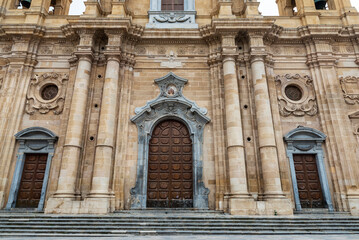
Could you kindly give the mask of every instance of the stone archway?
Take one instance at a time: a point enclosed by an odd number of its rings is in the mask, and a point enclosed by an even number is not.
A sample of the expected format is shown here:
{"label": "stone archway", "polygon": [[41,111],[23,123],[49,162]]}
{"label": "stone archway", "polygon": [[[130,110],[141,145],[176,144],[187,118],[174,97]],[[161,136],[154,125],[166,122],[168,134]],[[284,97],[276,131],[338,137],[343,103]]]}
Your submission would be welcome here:
{"label": "stone archway", "polygon": [[208,209],[208,198],[209,190],[205,187],[202,179],[203,169],[202,155],[203,133],[204,127],[211,120],[206,116],[207,110],[203,108],[199,108],[195,103],[185,98],[182,93],[183,87],[188,81],[179,77],[172,73],[168,73],[165,77],[155,80],[161,91],[160,95],[154,100],[150,101],[144,106],[135,110],[136,115],[130,120],[138,126],[138,157],[137,168],[136,185],[131,191],[131,209],[145,209],[147,206],[147,190],[148,168],[149,144],[152,137],[152,133],[156,125],[165,120],[173,119],[181,121],[188,129],[190,137],[192,141],[192,154],[193,176],[193,208],[200,209]]}

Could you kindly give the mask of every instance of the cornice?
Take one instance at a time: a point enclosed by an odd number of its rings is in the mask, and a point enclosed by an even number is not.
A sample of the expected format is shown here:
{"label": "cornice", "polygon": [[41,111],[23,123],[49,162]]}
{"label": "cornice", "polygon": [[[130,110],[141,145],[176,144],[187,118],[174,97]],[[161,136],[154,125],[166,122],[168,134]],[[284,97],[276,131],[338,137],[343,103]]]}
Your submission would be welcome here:
{"label": "cornice", "polygon": [[0,35],[2,31],[5,35],[19,35],[23,36],[28,35],[40,37],[43,37],[46,31],[46,27],[38,25],[30,24],[5,24],[7,25],[2,25],[1,28]]}

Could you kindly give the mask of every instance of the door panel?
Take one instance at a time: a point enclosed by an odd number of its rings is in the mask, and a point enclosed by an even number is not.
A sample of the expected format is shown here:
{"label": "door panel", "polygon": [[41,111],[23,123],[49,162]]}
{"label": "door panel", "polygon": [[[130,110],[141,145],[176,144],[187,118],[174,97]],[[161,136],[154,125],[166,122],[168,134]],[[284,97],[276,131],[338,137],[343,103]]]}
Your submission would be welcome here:
{"label": "door panel", "polygon": [[18,194],[17,198],[16,207],[21,208],[37,208],[41,196],[41,192],[44,178],[47,160],[47,154],[26,154],[23,172]]}
{"label": "door panel", "polygon": [[325,208],[324,203],[322,191],[316,161],[315,155],[294,155],[294,162],[300,201],[303,208]]}
{"label": "door panel", "polygon": [[150,142],[149,153],[148,173],[147,196],[147,207],[183,208],[193,207],[193,186],[192,163],[192,142],[187,128],[183,123],[173,120],[169,120],[159,123],[156,127],[153,132],[152,138]]}

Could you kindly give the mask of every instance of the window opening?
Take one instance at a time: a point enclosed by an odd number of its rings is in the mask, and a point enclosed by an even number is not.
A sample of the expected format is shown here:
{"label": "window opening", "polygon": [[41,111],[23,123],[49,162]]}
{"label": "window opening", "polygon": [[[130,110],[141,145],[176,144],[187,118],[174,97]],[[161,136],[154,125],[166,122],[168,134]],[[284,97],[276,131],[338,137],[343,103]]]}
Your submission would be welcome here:
{"label": "window opening", "polygon": [[314,0],[316,9],[319,10],[326,10],[327,8],[327,0]]}
{"label": "window opening", "polygon": [[23,9],[24,8],[29,9],[31,5],[31,0],[21,0],[20,3]]}
{"label": "window opening", "polygon": [[162,10],[172,10],[183,11],[184,9],[184,0],[162,0],[161,9]]}

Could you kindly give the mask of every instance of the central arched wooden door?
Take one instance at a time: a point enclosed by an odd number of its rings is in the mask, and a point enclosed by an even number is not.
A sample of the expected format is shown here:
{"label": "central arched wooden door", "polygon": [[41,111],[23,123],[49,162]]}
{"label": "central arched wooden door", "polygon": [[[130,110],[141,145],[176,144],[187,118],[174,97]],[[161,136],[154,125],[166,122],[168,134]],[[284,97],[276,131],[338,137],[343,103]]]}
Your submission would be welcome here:
{"label": "central arched wooden door", "polygon": [[148,175],[147,192],[147,208],[189,208],[193,207],[193,188],[192,143],[188,129],[183,123],[175,120],[167,120],[159,123],[155,128],[153,132],[149,147]]}

